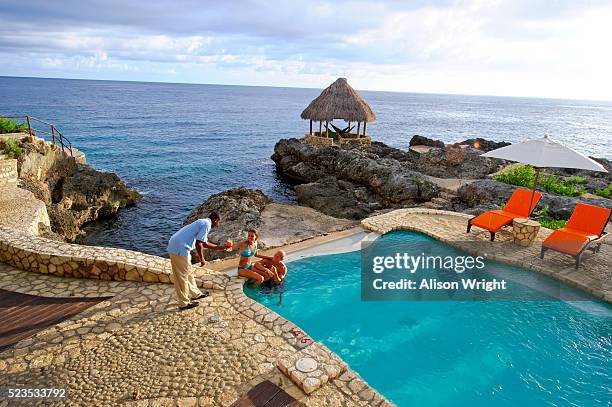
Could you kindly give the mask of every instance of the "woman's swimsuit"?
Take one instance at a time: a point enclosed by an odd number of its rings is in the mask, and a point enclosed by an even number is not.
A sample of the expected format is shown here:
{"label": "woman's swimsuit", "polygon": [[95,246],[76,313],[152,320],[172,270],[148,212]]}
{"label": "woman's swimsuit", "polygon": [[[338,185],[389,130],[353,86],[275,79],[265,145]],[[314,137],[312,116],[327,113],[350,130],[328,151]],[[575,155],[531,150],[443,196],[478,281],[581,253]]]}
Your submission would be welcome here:
{"label": "woman's swimsuit", "polygon": [[[257,251],[257,245],[255,242],[253,245],[253,251],[251,251],[250,246],[249,244],[241,254],[240,253],[241,257],[245,257],[250,258],[256,255]],[[254,265],[251,264],[247,265],[239,266],[238,269],[240,270],[242,269],[251,270],[253,266]]]}

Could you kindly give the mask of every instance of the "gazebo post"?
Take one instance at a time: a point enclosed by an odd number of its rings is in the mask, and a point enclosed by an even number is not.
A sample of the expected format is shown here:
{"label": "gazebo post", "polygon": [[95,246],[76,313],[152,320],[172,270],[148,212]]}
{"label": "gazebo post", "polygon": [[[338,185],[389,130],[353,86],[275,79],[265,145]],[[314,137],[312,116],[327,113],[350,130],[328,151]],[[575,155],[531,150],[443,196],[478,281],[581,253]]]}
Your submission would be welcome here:
{"label": "gazebo post", "polygon": [[326,138],[330,137],[329,136],[329,120],[326,120]]}
{"label": "gazebo post", "polygon": [[312,120],[310,120],[309,123],[309,133],[312,137]]}
{"label": "gazebo post", "polygon": [[319,137],[322,137],[322,122],[320,119],[319,133]]}
{"label": "gazebo post", "polygon": [[367,122],[364,122],[363,132],[363,136],[366,137],[366,128]]}
{"label": "gazebo post", "polygon": [[361,123],[362,122],[358,121],[356,134],[357,138],[359,138],[360,128]]}

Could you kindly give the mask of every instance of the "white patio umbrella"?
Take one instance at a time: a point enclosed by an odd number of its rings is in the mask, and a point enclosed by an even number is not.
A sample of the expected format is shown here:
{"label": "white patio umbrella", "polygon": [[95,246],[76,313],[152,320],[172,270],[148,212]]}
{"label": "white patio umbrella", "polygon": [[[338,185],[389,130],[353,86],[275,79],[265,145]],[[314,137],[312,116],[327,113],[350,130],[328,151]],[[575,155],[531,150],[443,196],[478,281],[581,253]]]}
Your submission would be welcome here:
{"label": "white patio umbrella", "polygon": [[545,135],[544,137],[536,139],[531,139],[497,149],[481,155],[485,157],[495,158],[519,162],[525,164],[532,165],[535,169],[535,176],[533,189],[529,208],[531,208],[538,183],[541,168],[564,168],[581,169],[602,172],[608,172],[602,165],[581,153],[574,150]]}

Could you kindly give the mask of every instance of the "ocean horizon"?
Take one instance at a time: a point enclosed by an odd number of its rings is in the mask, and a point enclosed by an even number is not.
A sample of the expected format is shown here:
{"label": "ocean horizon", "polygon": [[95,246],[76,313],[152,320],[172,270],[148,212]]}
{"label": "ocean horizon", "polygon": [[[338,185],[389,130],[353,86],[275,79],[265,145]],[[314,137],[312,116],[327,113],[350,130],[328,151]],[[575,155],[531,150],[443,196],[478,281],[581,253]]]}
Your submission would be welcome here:
{"label": "ocean horizon", "polygon": [[[308,122],[300,118],[301,112],[322,89],[177,83],[10,77],[0,76],[0,115],[32,115],[55,124],[72,143],[86,154],[88,162],[96,169],[115,172],[130,186],[143,194],[144,200],[134,207],[121,210],[115,219],[91,224],[82,243],[125,248],[164,256],[167,239],[180,225],[189,212],[211,195],[229,188],[242,186],[260,189],[278,202],[294,202],[293,187],[277,176],[271,157],[275,142],[282,138],[301,137],[308,129]],[[499,141],[515,142],[548,134],[590,156],[612,159],[612,102],[505,96],[477,96],[371,91],[359,91],[377,115],[377,122],[368,125],[368,133],[373,139],[406,150],[411,137],[416,134],[441,140],[447,143],[478,137]]]}

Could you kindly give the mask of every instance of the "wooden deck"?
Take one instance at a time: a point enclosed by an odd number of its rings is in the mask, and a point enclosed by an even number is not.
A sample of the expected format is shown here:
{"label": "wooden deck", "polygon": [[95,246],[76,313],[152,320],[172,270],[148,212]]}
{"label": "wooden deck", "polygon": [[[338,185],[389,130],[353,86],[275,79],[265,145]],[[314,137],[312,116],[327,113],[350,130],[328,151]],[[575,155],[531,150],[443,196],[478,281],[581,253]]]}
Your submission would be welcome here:
{"label": "wooden deck", "polygon": [[257,385],[233,403],[231,407],[298,407],[305,406],[303,403],[299,402],[279,387],[271,382],[266,380]]}
{"label": "wooden deck", "polygon": [[59,323],[78,314],[88,308],[111,297],[87,298],[58,298],[34,296],[0,289],[0,352],[22,340],[27,338],[48,327]]}

